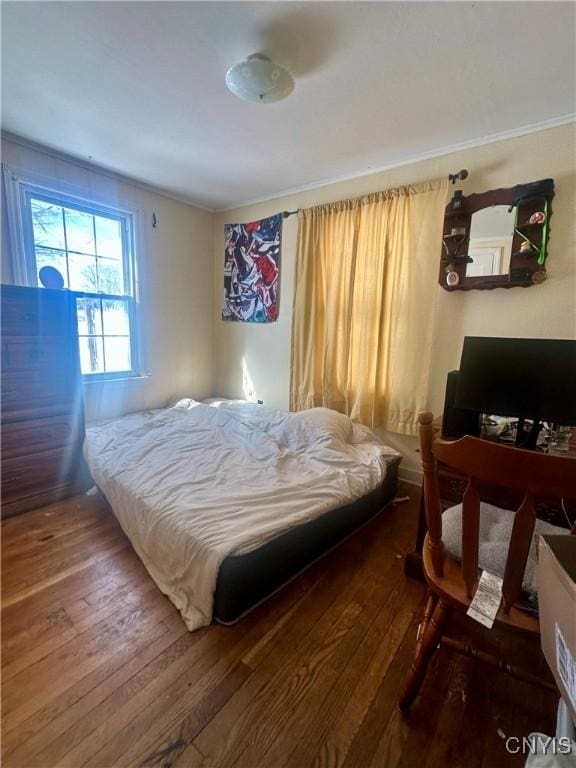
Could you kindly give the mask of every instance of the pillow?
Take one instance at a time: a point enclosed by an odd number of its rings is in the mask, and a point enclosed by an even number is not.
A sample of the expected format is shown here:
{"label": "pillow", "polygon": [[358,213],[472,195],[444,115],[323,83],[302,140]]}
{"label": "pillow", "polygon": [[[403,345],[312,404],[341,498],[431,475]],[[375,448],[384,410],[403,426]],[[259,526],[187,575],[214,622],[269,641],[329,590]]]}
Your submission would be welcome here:
{"label": "pillow", "polygon": [[319,428],[331,438],[344,443],[350,443],[352,439],[353,424],[349,417],[331,409],[323,407],[317,407],[310,409],[296,412],[292,414],[293,418],[298,421],[300,418],[305,425],[311,424]]}
{"label": "pillow", "polygon": [[229,398],[219,397],[210,397],[212,398],[203,399],[201,402],[205,405],[214,405],[217,407],[222,404],[229,402]]}

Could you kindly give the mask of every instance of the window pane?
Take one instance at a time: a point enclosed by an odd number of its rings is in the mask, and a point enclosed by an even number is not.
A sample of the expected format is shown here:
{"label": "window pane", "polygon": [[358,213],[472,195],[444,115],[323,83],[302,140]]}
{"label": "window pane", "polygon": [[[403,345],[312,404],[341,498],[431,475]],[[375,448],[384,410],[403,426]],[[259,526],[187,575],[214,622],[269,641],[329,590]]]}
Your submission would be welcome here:
{"label": "window pane", "polygon": [[95,248],[93,224],[94,217],[90,214],[75,210],[66,208],[65,213],[66,231],[67,247],[69,251],[77,251],[89,254],[95,254]]}
{"label": "window pane", "polygon": [[119,221],[102,217],[95,216],[97,255],[120,260],[122,259],[122,247],[121,226]]}
{"label": "window pane", "polygon": [[[31,214],[34,254],[38,273],[44,267],[52,267],[60,273],[68,289],[86,294],[77,298],[77,317],[81,368],[83,374],[131,374],[135,362],[132,358],[133,332],[131,313],[133,298],[122,298],[130,292],[132,287],[131,253],[128,245],[129,239],[130,219],[125,219],[120,215],[101,213],[82,203],[78,203],[80,209],[75,209],[75,204],[56,197],[50,202],[30,194],[28,198],[29,206],[25,212]],[[115,298],[100,298],[103,293]]]}
{"label": "window pane", "polygon": [[81,254],[69,253],[69,263],[68,261],[70,280],[70,289],[75,291],[94,292],[98,292],[98,276],[96,258],[92,256],[86,256]]}
{"label": "window pane", "polygon": [[124,284],[122,266],[121,261],[99,258],[98,261],[98,290],[105,293],[123,295],[124,293]]}
{"label": "window pane", "polygon": [[[42,267],[47,266],[53,267],[59,271],[63,278],[65,287],[68,287],[66,260],[65,252],[61,251],[38,247],[35,248],[36,266],[36,271],[38,276]],[[38,278],[38,284],[41,285],[41,284]]]}
{"label": "window pane", "polygon": [[35,245],[42,245],[60,249],[65,249],[64,231],[61,207],[41,200],[32,198],[30,201],[34,238]]}
{"label": "window pane", "polygon": [[102,320],[100,303],[100,299],[88,298],[77,298],[77,310],[78,332],[81,335],[95,335],[102,334]]}
{"label": "window pane", "polygon": [[112,372],[131,371],[131,366],[130,341],[129,337],[104,337],[105,350],[106,356],[106,372]]}
{"label": "window pane", "polygon": [[80,337],[79,342],[81,369],[83,374],[98,373],[104,373],[104,367],[103,342],[102,337]]}
{"label": "window pane", "polygon": [[102,300],[103,314],[103,335],[120,336],[130,335],[130,328],[128,308],[127,303],[124,301]]}

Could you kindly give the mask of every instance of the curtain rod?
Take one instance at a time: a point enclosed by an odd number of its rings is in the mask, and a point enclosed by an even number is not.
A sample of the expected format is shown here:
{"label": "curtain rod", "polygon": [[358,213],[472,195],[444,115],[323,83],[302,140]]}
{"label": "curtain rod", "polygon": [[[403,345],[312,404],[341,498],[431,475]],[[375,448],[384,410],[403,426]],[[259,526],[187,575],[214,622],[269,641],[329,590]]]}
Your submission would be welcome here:
{"label": "curtain rod", "polygon": [[454,186],[458,180],[464,181],[469,175],[468,169],[463,169],[458,172],[453,174],[449,174],[448,178],[449,178],[450,183],[451,181]]}
{"label": "curtain rod", "polygon": [[[469,177],[469,173],[467,169],[463,169],[458,172],[449,174],[448,179],[454,186],[458,180],[462,181]],[[281,212],[282,217],[285,219],[300,212],[300,209],[295,209],[297,210],[289,211],[285,210]]]}

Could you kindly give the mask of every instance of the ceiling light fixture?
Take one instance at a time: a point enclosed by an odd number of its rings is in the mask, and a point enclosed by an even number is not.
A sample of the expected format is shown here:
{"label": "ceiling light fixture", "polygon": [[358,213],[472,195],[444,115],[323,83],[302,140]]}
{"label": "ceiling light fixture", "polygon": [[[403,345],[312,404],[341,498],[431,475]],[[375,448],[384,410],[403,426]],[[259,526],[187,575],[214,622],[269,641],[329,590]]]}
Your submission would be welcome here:
{"label": "ceiling light fixture", "polygon": [[288,70],[281,66],[272,62],[268,57],[260,54],[253,54],[243,61],[231,67],[226,74],[226,85],[231,92],[243,100],[262,103],[274,102],[287,97],[294,90],[294,80]]}

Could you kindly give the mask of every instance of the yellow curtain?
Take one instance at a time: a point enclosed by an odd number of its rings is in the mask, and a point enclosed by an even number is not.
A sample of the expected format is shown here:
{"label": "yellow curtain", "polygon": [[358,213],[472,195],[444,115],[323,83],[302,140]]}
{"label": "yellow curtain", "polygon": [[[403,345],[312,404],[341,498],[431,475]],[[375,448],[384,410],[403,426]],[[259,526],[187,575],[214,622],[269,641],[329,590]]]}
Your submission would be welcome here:
{"label": "yellow curtain", "polygon": [[417,412],[426,405],[439,256],[445,207],[448,195],[448,179],[386,191],[360,198],[303,210],[299,215],[291,359],[290,406],[293,411],[321,405],[339,410],[372,427],[380,426],[399,433],[417,434]]}

